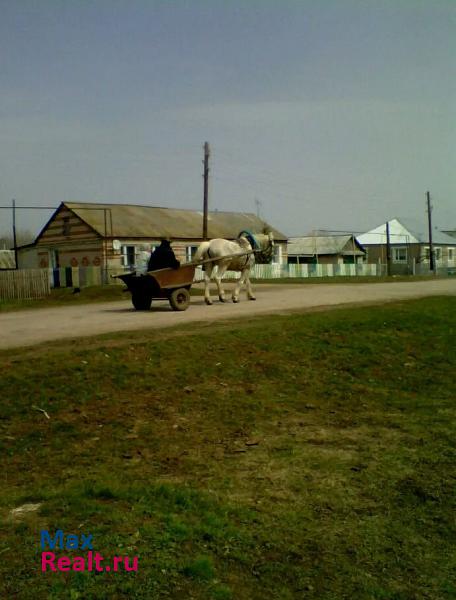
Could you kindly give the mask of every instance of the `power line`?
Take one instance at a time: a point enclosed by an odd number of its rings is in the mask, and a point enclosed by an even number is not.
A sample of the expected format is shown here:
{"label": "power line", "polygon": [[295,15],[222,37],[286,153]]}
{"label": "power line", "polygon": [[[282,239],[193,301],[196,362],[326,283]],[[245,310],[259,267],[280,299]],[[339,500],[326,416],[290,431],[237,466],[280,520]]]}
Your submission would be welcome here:
{"label": "power line", "polygon": [[[47,210],[54,210],[58,207],[54,206],[53,207],[39,206],[20,206],[16,205],[15,208],[16,210],[21,209],[34,210],[32,209],[42,210],[40,209]],[[10,210],[12,209],[11,205],[7,206],[2,205],[1,204],[0,209],[6,209]]]}

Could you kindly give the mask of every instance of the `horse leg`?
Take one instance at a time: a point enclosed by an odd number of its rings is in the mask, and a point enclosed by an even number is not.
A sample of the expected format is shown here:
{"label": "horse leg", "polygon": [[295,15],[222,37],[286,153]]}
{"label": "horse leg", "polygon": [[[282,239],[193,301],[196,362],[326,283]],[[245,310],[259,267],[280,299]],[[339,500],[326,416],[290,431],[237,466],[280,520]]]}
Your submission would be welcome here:
{"label": "horse leg", "polygon": [[256,298],[253,292],[250,280],[250,269],[246,272],[246,276],[245,280],[247,297],[248,299],[253,301],[257,299]]}
{"label": "horse leg", "polygon": [[225,302],[225,293],[222,286],[222,280],[225,274],[228,265],[223,265],[223,266],[219,264],[217,268],[217,273],[215,276],[215,281],[218,289],[219,299],[221,302]]}
{"label": "horse leg", "polygon": [[210,282],[212,274],[213,269],[213,265],[206,265],[205,272],[204,270],[205,288],[205,301],[207,305],[211,305],[213,304],[212,300],[210,296]]}
{"label": "horse leg", "polygon": [[248,274],[249,269],[245,269],[241,271],[241,273],[240,277],[233,291],[232,297],[232,301],[235,303],[239,303],[239,295],[241,288],[245,281]]}

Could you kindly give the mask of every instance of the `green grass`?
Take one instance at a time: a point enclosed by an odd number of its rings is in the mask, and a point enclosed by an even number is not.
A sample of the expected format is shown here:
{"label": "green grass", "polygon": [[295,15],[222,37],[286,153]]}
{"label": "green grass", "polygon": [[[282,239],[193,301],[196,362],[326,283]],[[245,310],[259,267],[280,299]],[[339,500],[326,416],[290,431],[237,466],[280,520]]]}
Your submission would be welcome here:
{"label": "green grass", "polygon": [[[121,334],[79,342],[70,348],[62,344],[1,353],[0,451],[3,459],[0,500],[0,598],[117,598],[225,600],[301,599],[448,600],[456,596],[454,541],[455,537],[455,357],[456,298],[447,297],[338,311],[270,317],[249,322],[187,327],[183,330]],[[69,533],[93,534],[94,549],[110,559],[115,555],[139,556],[138,573],[40,573],[39,530],[59,528]],[[13,519],[10,510],[29,502],[42,503],[38,511]],[[48,411],[49,419],[35,407]]]}

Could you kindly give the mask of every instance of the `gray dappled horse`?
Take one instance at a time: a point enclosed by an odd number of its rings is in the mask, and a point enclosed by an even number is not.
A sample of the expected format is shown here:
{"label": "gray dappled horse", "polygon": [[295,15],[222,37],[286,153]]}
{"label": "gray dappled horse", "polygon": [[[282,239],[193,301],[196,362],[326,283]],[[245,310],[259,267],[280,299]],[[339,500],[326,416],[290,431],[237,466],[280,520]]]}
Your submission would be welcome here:
{"label": "gray dappled horse", "polygon": [[235,286],[232,295],[233,302],[238,303],[241,286],[245,283],[248,300],[256,300],[252,290],[250,279],[250,272],[256,262],[271,262],[273,250],[273,234],[253,234],[247,231],[239,233],[239,238],[234,241],[219,238],[204,242],[199,246],[193,259],[195,262],[208,259],[215,259],[205,264],[205,301],[208,305],[212,304],[209,287],[211,277],[215,269],[215,277],[220,301],[225,303],[225,294],[221,284],[223,278],[227,270],[234,271],[240,271],[241,275]]}

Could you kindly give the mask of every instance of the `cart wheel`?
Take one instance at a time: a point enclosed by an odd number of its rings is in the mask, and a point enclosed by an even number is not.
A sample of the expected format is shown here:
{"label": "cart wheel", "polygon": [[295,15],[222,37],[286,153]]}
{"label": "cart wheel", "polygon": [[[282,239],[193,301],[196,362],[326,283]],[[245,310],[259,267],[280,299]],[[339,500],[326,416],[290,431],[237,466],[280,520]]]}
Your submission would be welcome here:
{"label": "cart wheel", "polygon": [[172,291],[169,297],[169,301],[172,308],[176,311],[183,311],[187,309],[190,303],[190,294],[188,290],[184,288],[180,288]]}
{"label": "cart wheel", "polygon": [[136,310],[149,310],[151,306],[152,302],[152,297],[143,293],[136,292],[132,294],[132,304]]}

